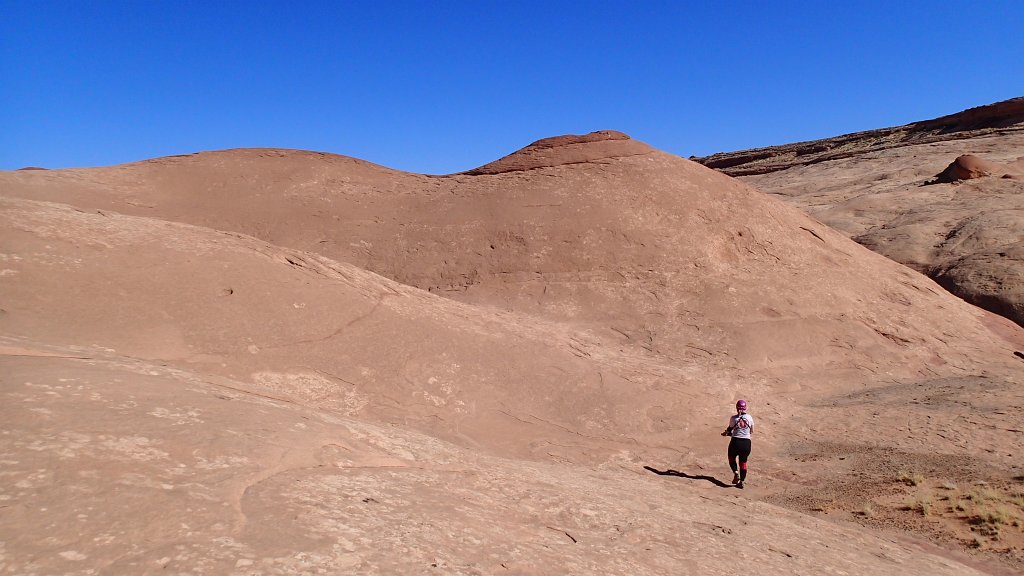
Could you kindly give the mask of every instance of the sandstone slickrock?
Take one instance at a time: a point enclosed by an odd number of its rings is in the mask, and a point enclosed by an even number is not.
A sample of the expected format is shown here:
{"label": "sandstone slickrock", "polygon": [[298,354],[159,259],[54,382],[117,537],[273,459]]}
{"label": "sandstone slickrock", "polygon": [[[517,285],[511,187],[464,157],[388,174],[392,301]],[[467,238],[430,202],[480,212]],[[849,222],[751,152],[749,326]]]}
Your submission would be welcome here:
{"label": "sandstone slickrock", "polygon": [[894,148],[983,137],[1019,131],[1024,123],[1024,96],[978,107],[930,120],[917,122],[902,126],[864,131],[820,140],[803,142],[739,151],[717,153],[707,157],[695,159],[705,165],[733,176],[747,176],[774,172],[794,167],[844,159]]}
{"label": "sandstone slickrock", "polygon": [[966,154],[956,158],[948,167],[936,176],[935,183],[949,183],[962,180],[969,180],[989,176],[998,175],[1004,178],[1013,178],[1024,174],[1024,170],[1018,167],[1024,165],[1024,157],[1019,158],[1014,162],[1007,164],[1002,164],[991,162],[973,155]]}
{"label": "sandstone slickrock", "polygon": [[[482,168],[448,176],[411,175],[342,156],[289,150],[232,150],[158,159],[108,168],[0,173],[3,395],[0,452],[6,480],[0,487],[0,565],[12,572],[213,573],[408,572],[483,573],[728,573],[738,553],[769,573],[880,572],[968,574],[971,562],[864,526],[836,524],[759,501],[775,501],[798,510],[824,483],[840,487],[853,472],[819,462],[848,453],[872,487],[904,463],[957,467],[992,481],[1023,474],[1012,453],[1020,390],[1021,329],[948,295],[930,280],[855,243],[799,211],[716,172],[609,131],[543,140]],[[761,427],[752,486],[739,497],[709,481],[724,468],[720,425],[738,394],[748,397]],[[931,422],[934,438],[903,432],[910,422]]]}
{"label": "sandstone slickrock", "polygon": [[1017,98],[902,127],[863,132],[822,140],[740,152],[718,154],[698,160],[787,201],[871,249],[926,274],[962,298],[1024,325],[1024,201],[1024,98]]}

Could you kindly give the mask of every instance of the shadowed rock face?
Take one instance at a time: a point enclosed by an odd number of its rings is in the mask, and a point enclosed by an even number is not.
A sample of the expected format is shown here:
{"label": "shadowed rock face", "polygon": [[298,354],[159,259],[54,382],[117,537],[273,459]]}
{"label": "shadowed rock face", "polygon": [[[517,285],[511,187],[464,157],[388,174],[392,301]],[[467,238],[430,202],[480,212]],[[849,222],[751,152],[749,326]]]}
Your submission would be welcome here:
{"label": "shadowed rock face", "polygon": [[[921,464],[937,479],[951,470],[995,483],[1023,473],[1008,448],[1021,404],[1017,350],[1024,346],[1023,331],[949,295],[925,277],[865,249],[803,213],[724,175],[611,132],[545,139],[473,172],[444,176],[412,175],[342,156],[290,150],[233,150],[159,159],[108,168],[0,173],[0,279],[5,299],[0,317],[0,414],[5,481],[0,487],[0,563],[17,573],[262,570],[266,573],[373,572],[667,573],[686,565],[701,573],[731,574],[739,552],[768,572],[810,574],[826,571],[971,575],[969,565],[873,534],[870,528],[841,526],[756,501],[783,494],[797,511],[822,485],[839,486],[855,473],[880,494],[891,493],[891,468]],[[724,492],[722,427],[738,396],[747,397],[760,427],[750,487]],[[930,422],[928,437],[903,431],[909,422]],[[843,497],[863,507],[861,487]]]}
{"label": "shadowed rock face", "polygon": [[1024,98],[1017,98],[928,121],[816,141],[711,156],[698,161],[738,176],[749,184],[788,201],[873,250],[925,273],[965,300],[1024,324],[1024,260],[1020,256],[1024,240],[1024,161],[1020,158],[1024,145]]}

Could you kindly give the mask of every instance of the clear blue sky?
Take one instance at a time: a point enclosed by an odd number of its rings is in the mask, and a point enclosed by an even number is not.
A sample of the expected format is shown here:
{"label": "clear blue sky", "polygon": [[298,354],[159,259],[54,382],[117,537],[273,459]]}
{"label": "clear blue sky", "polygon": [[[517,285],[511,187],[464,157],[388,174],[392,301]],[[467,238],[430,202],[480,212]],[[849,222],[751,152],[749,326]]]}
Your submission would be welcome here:
{"label": "clear blue sky", "polygon": [[930,2],[632,2],[510,2],[331,2],[103,1],[57,2],[0,0],[0,169],[107,165],[171,154],[236,147],[285,147],[335,152],[414,172],[446,173],[473,168],[546,136],[616,128],[665,151],[686,156],[812,139],[925,119],[1024,94],[1024,1]]}

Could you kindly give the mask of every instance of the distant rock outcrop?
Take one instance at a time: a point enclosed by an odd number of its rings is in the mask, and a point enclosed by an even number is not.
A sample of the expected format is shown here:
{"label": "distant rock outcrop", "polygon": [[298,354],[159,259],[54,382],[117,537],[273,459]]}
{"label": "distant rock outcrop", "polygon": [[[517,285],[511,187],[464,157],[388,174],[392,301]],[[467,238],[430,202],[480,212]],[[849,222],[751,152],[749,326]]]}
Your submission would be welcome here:
{"label": "distant rock outcrop", "polygon": [[925,273],[965,300],[1024,324],[1024,156],[1024,98],[1017,98],[906,126],[869,131],[816,141],[714,155],[697,160],[789,201],[871,249]]}
{"label": "distant rock outcrop", "polygon": [[989,161],[974,155],[966,154],[958,157],[944,170],[936,176],[935,183],[947,183],[964,180],[969,180],[994,175],[1011,178],[1019,176],[1021,172],[1017,165],[1024,163],[1024,156],[1014,163],[1004,164]]}
{"label": "distant rock outcrop", "polygon": [[919,144],[971,138],[1002,133],[1006,131],[1024,131],[1024,96],[975,108],[938,118],[895,127],[865,131],[819,140],[731,152],[722,152],[693,160],[733,176],[742,176],[764,174],[801,166],[842,159],[873,152]]}

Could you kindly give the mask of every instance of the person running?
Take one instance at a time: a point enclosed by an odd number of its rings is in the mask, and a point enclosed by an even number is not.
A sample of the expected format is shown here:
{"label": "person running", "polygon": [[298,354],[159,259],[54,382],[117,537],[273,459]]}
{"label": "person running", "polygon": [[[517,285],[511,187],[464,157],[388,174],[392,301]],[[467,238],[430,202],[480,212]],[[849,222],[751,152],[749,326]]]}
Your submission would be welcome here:
{"label": "person running", "polygon": [[[752,416],[746,413],[748,403],[744,400],[739,400],[736,404],[737,415],[731,416],[728,427],[721,436],[731,436],[728,451],[729,465],[734,474],[732,482],[738,488],[743,489],[747,473],[747,462],[751,449],[751,436],[754,426],[754,422]],[[737,469],[737,458],[739,462]]]}

